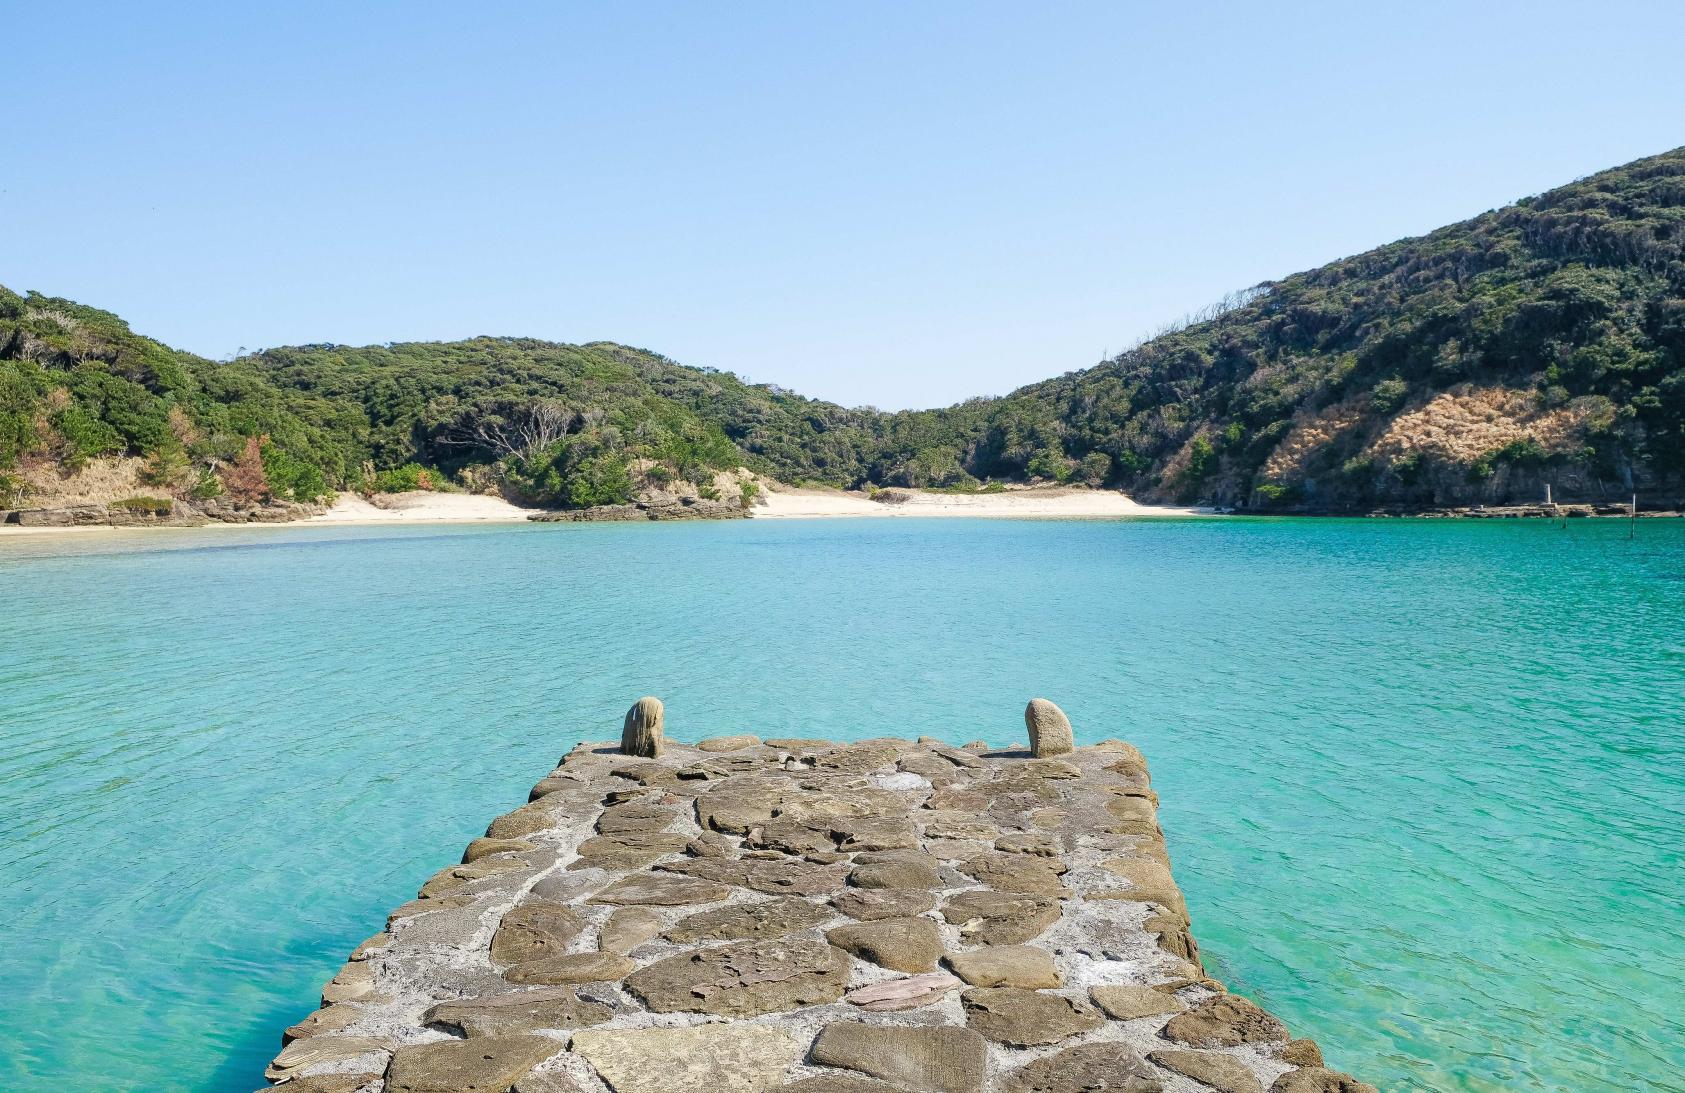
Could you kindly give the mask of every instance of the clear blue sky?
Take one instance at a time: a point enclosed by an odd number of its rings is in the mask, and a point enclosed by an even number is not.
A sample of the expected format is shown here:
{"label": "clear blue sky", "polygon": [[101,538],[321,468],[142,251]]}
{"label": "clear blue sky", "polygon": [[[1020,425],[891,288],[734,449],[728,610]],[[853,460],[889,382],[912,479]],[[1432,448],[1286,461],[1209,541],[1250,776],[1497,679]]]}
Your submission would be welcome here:
{"label": "clear blue sky", "polygon": [[1594,171],[1685,143],[1685,4],[1670,2],[1159,4],[836,3],[323,5],[2,3],[5,55],[0,65],[0,284],[74,298],[119,312],[138,330],[215,358],[245,346],[454,338],[484,333],[627,342],[847,404],[940,405],[1086,366],[1140,334],[1233,290],[1453,221]]}

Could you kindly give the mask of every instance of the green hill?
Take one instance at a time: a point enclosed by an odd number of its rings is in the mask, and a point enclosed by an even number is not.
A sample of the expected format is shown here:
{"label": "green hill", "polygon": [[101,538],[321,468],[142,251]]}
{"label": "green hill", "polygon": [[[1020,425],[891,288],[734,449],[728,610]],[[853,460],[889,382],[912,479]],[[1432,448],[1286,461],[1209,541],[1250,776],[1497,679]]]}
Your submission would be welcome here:
{"label": "green hill", "polygon": [[1065,454],[1079,458],[1098,450],[1112,459],[1119,479],[1149,495],[1229,501],[1302,499],[1343,505],[1536,498],[1541,479],[1583,495],[1648,488],[1677,489],[1685,464],[1685,148],[1603,173],[1452,226],[1262,286],[1256,298],[1214,319],[1159,338],[1096,368],[1025,388],[1004,401],[1058,421]]}
{"label": "green hill", "polygon": [[254,501],[263,493],[304,501],[338,488],[392,489],[492,482],[531,503],[579,506],[624,500],[647,481],[710,481],[713,471],[745,465],[781,478],[851,481],[871,444],[877,417],[741,381],[729,374],[683,367],[653,353],[608,343],[577,346],[507,338],[356,348],[323,345],[282,348],[222,363],[205,360],[135,334],[117,316],[60,299],[0,290],[0,476],[0,492],[51,494],[44,484],[106,459],[143,459],[139,484],[187,498],[207,498],[228,491]]}
{"label": "green hill", "polygon": [[708,480],[713,470],[743,465],[786,481],[974,488],[986,480],[1054,479],[1126,488],[1140,497],[1281,508],[1338,509],[1536,499],[1548,481],[1561,497],[1624,497],[1627,491],[1677,495],[1685,478],[1685,148],[1618,168],[1457,224],[1247,291],[1207,320],[1168,332],[1096,367],[945,409],[890,414],[845,408],[606,342],[579,346],[506,338],[354,348],[327,345],[280,348],[228,362],[210,362],[137,335],[115,316],[64,300],[0,290],[0,504],[101,459],[140,459],[143,482],[182,497],[232,493],[307,498],[332,489],[492,481],[530,502],[574,506],[621,499],[649,481]]}

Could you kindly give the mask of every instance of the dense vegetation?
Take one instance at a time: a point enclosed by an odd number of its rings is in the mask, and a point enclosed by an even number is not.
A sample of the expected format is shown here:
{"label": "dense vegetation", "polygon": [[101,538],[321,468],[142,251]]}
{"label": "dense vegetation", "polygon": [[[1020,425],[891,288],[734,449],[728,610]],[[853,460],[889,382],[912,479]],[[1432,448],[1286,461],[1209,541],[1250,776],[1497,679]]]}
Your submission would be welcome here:
{"label": "dense vegetation", "polygon": [[[300,346],[214,363],[134,334],[116,316],[64,300],[0,290],[0,504],[41,464],[71,470],[101,456],[143,456],[145,483],[182,498],[313,498],[338,489],[498,487],[533,503],[578,506],[625,500],[640,490],[686,480],[706,488],[716,470],[744,465],[785,480],[974,489],[986,481],[1040,479],[1123,486],[1144,496],[1254,504],[1416,502],[1490,496],[1544,475],[1587,488],[1667,486],[1685,477],[1685,148],[1610,171],[1470,220],[1247,291],[1202,321],[1172,330],[1096,367],[948,409],[887,414],[825,403],[615,344],[563,345],[508,337],[379,347]],[[1440,393],[1494,389],[1521,396],[1524,416],[1563,410],[1570,426],[1546,437],[1512,429],[1503,444],[1470,453],[1388,440]],[[1288,461],[1297,430],[1323,423]]]}
{"label": "dense vegetation", "polygon": [[518,339],[481,338],[459,343],[375,347],[303,346],[213,363],[134,334],[116,316],[68,301],[0,289],[0,475],[0,503],[31,461],[74,471],[95,458],[128,454],[146,457],[145,482],[190,497],[313,499],[335,489],[394,489],[494,485],[533,503],[572,506],[624,502],[639,489],[687,480],[709,491],[714,472],[744,465],[789,477],[846,479],[858,464],[849,429],[874,418],[705,370],[685,368],[652,353],[607,343],[573,346]]}
{"label": "dense vegetation", "polygon": [[[1260,287],[1251,299],[1209,321],[1166,334],[1095,368],[1038,384],[977,410],[967,468],[973,474],[1015,473],[1021,464],[997,457],[1017,422],[1052,423],[1064,460],[1085,460],[1100,452],[1111,464],[1110,479],[1155,494],[1235,500],[1280,498],[1319,480],[1325,493],[1356,502],[1377,498],[1428,499],[1421,491],[1450,480],[1476,486],[1504,463],[1578,467],[1589,482],[1676,482],[1685,468],[1685,148],[1607,172],[1458,224]],[[1551,452],[1523,439],[1448,469],[1424,465],[1424,458],[1366,459],[1363,452],[1395,416],[1458,384],[1518,387],[1542,408],[1575,405],[1585,423],[1581,445]],[[1270,481],[1260,472],[1296,422],[1339,403],[1352,420],[1319,447],[1294,480]]]}

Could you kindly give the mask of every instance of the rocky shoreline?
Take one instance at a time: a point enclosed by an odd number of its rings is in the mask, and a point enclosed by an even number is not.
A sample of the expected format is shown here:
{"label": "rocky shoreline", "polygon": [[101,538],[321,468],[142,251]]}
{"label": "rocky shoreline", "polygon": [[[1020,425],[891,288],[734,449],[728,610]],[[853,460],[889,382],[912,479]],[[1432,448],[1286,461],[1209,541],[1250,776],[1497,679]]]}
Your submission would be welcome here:
{"label": "rocky shoreline", "polygon": [[[259,505],[236,506],[220,499],[204,502],[185,502],[178,499],[163,507],[126,507],[119,503],[0,510],[0,530],[7,526],[33,528],[122,527],[195,527],[213,524],[284,524],[304,521],[327,513],[330,506],[277,500]],[[1214,514],[1229,516],[1285,516],[1347,518],[1494,519],[1685,518],[1685,506],[1640,508],[1634,515],[1627,505],[1606,502],[1434,508],[1312,509],[1305,508],[1214,510]],[[535,510],[525,515],[527,521],[544,523],[621,522],[746,519],[756,514],[737,500],[714,501],[694,496],[663,497],[624,504],[569,510]]]}
{"label": "rocky shoreline", "polygon": [[654,500],[640,500],[629,504],[597,506],[583,509],[543,511],[529,515],[527,519],[534,522],[604,522],[742,519],[751,516],[751,510],[738,501],[715,501],[693,496],[681,496]]}
{"label": "rocky shoreline", "polygon": [[[130,506],[92,503],[0,511],[0,526],[39,528],[120,527],[199,527],[215,524],[285,524],[309,520],[331,511],[328,505],[275,500],[261,505],[235,506],[219,499],[207,502],[186,502],[176,499],[154,506]],[[572,510],[531,510],[524,519],[534,522],[610,522],[743,519],[752,513],[738,501],[711,501],[703,498],[683,496]]]}
{"label": "rocky shoreline", "polygon": [[238,506],[219,500],[195,503],[173,500],[165,507],[127,507],[117,504],[80,504],[71,506],[0,510],[0,524],[34,528],[113,527],[196,527],[216,523],[286,523],[304,520],[327,511],[327,505],[274,501],[262,505]]}
{"label": "rocky shoreline", "polygon": [[1564,503],[1552,504],[1505,505],[1431,508],[1414,508],[1406,507],[1342,510],[1285,510],[1277,511],[1257,510],[1248,514],[1376,518],[1462,519],[1521,519],[1642,518],[1679,518],[1685,515],[1685,506],[1670,506],[1633,509],[1627,504],[1603,503]]}
{"label": "rocky shoreline", "polygon": [[294,1093],[680,1093],[927,1093],[1129,1091],[1133,1093],[1374,1093],[1372,1087],[1324,1066],[1319,1048],[1206,974],[1171,870],[1144,758],[1121,740],[1073,749],[1065,715],[1042,699],[1025,711],[1031,746],[1005,749],[889,737],[853,743],[729,736],[686,747],[664,741],[662,704],[643,698],[628,714],[620,742],[579,743],[516,810],[501,817],[354,952],[323,992],[322,1007],[291,1027],[265,1076]]}

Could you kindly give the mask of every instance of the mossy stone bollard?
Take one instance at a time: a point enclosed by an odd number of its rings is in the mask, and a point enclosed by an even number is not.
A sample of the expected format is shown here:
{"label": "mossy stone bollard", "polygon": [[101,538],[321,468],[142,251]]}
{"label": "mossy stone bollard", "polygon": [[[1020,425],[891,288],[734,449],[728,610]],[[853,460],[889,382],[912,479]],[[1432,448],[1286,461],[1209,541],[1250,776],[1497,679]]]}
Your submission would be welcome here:
{"label": "mossy stone bollard", "polygon": [[625,717],[620,749],[626,754],[648,758],[659,758],[664,746],[663,732],[664,707],[660,699],[653,697],[645,697],[639,699],[628,711]]}
{"label": "mossy stone bollard", "polygon": [[1031,754],[1037,757],[1057,755],[1071,752],[1074,748],[1073,730],[1067,717],[1057,705],[1043,698],[1034,698],[1028,704],[1025,711],[1025,721],[1029,736]]}

